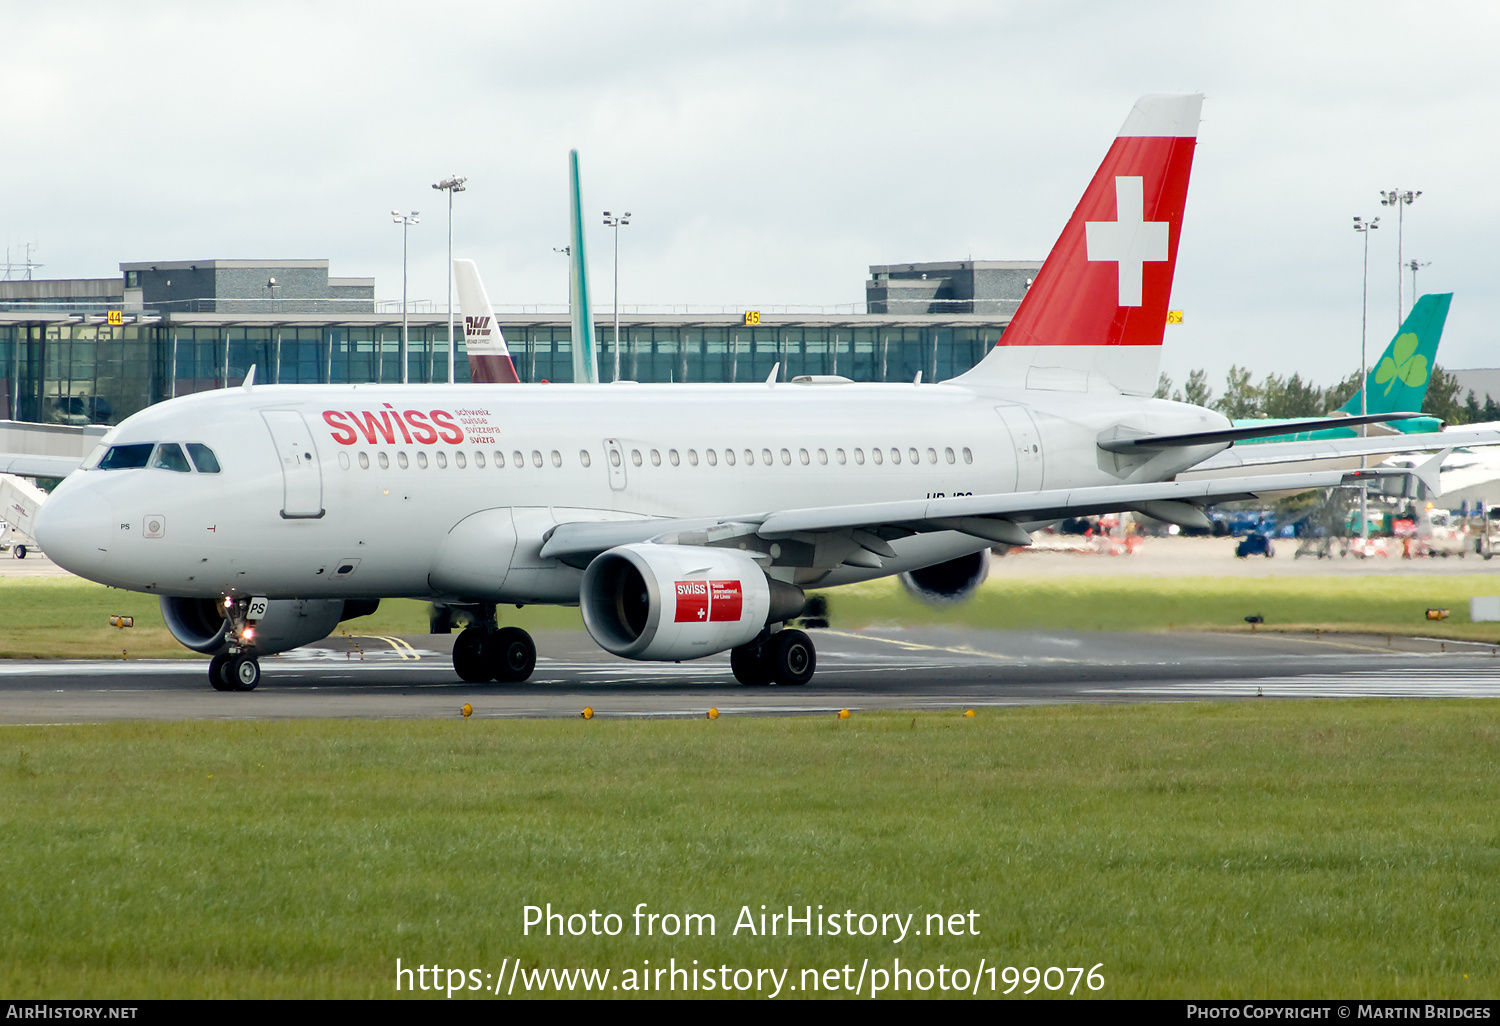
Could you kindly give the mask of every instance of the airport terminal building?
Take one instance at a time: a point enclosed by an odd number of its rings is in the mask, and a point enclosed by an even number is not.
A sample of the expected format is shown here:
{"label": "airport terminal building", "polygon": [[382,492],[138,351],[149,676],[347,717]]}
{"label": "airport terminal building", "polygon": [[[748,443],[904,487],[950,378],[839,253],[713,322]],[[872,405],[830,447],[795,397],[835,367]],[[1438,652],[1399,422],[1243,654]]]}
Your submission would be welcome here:
{"label": "airport terminal building", "polygon": [[[376,303],[374,278],[330,277],[328,260],[213,260],[122,263],[119,278],[0,281],[0,420],[58,424],[112,424],[157,401],[237,383],[256,365],[258,381],[273,383],[399,382],[402,317],[399,305]],[[835,308],[621,308],[620,377],[648,382],[763,381],[779,363],[781,381],[802,375],[840,375],[859,381],[942,381],[972,367],[1001,335],[1041,262],[959,262],[871,266],[865,303]],[[571,321],[566,308],[502,307],[495,310],[522,381],[571,381]],[[448,316],[426,304],[422,312],[407,311],[410,382],[447,381]],[[614,376],[613,310],[596,308],[595,334],[603,380]],[[455,379],[469,381],[459,316]]]}

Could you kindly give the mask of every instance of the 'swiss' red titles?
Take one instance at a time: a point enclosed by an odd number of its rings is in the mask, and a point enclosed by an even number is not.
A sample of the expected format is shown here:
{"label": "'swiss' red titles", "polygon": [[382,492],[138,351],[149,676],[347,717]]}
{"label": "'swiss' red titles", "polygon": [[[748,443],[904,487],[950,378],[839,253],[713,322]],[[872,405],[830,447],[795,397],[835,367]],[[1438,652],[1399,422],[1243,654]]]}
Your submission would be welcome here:
{"label": "'swiss' red titles", "polygon": [[398,435],[404,444],[433,445],[441,441],[451,445],[462,445],[466,437],[451,413],[444,410],[420,411],[416,410],[398,411],[387,402],[380,411],[324,411],[322,417],[332,430],[332,438],[341,445],[355,445],[362,437],[367,444],[396,444]]}

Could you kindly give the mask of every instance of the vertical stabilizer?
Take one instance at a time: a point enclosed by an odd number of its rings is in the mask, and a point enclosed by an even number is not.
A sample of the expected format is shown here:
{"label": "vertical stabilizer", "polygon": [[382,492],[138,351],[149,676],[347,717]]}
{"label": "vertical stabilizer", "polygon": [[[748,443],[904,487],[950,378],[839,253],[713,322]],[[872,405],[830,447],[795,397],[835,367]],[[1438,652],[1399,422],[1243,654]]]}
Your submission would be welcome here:
{"label": "vertical stabilizer", "polygon": [[1137,101],[998,344],[964,379],[1048,390],[1120,392],[1148,396],[1156,389],[1161,349],[1202,103],[1201,94],[1144,96]]}
{"label": "vertical stabilizer", "polygon": [[[1425,399],[1439,343],[1452,297],[1450,293],[1422,295],[1412,308],[1390,344],[1368,371],[1366,382],[1368,413],[1419,412]],[[1360,396],[1358,391],[1341,409],[1352,416],[1360,413]]]}
{"label": "vertical stabilizer", "polygon": [[454,279],[464,326],[464,340],[472,381],[476,383],[517,383],[519,378],[506,344],[474,262],[466,259],[455,259],[453,267]]}
{"label": "vertical stabilizer", "polygon": [[597,383],[599,379],[597,351],[595,345],[593,316],[589,294],[577,150],[569,150],[570,189],[570,308],[572,323],[572,349],[574,380],[579,383]]}

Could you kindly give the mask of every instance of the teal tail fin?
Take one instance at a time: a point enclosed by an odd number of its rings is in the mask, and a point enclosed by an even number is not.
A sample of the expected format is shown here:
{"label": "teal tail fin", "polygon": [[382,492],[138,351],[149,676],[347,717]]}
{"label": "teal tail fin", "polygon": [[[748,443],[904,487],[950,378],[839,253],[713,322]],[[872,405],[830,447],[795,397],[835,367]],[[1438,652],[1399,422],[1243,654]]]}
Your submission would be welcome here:
{"label": "teal tail fin", "polygon": [[[1370,369],[1366,381],[1368,413],[1419,412],[1425,399],[1439,343],[1452,297],[1450,293],[1424,295],[1419,298],[1385,351]],[[1352,416],[1360,413],[1360,396],[1358,392],[1341,409]]]}
{"label": "teal tail fin", "polygon": [[597,350],[595,345],[593,317],[589,293],[579,175],[578,154],[576,149],[569,152],[570,186],[570,308],[572,322],[572,350],[574,381],[578,383],[597,383],[599,379]]}

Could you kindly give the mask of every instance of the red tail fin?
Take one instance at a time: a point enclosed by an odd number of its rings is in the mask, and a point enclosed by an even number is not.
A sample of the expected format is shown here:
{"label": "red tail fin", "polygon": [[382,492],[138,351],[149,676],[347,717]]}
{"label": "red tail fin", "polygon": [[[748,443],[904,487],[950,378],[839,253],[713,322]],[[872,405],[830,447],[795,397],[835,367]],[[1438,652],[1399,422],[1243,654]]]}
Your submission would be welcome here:
{"label": "red tail fin", "polygon": [[1012,380],[1027,387],[1075,390],[1103,389],[1149,395],[1154,390],[1201,107],[1202,95],[1143,96],[1135,105],[996,348],[969,374],[988,380]]}

